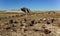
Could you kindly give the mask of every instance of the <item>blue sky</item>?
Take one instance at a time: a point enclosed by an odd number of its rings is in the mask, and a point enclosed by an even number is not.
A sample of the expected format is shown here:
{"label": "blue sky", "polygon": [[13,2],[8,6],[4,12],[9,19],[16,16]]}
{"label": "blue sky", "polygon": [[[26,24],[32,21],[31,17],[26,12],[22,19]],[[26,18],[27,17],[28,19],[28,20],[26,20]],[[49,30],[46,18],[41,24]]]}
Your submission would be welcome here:
{"label": "blue sky", "polygon": [[7,10],[16,9],[20,9],[22,7],[26,7],[31,9],[32,10],[60,10],[60,0],[0,0],[0,10]]}

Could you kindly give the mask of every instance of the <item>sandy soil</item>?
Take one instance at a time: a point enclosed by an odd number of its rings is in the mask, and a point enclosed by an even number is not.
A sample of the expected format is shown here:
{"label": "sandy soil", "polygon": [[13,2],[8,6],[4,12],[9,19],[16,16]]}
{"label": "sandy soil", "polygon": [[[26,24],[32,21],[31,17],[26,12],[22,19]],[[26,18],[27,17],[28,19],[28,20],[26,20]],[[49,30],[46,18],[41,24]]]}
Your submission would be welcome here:
{"label": "sandy soil", "polygon": [[0,36],[60,36],[60,13],[58,12],[33,12],[29,14],[18,13],[14,13],[10,12],[12,13],[0,13]]}

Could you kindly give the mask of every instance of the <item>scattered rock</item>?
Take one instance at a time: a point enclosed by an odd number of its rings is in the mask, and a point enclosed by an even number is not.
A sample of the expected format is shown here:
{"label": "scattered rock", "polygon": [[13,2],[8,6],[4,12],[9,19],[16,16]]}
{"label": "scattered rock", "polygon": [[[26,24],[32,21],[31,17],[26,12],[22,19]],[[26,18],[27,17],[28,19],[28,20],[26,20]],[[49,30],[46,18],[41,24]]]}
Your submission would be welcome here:
{"label": "scattered rock", "polygon": [[41,23],[39,20],[38,23]]}
{"label": "scattered rock", "polygon": [[51,19],[52,24],[54,21],[54,19]]}
{"label": "scattered rock", "polygon": [[19,17],[19,15],[16,15],[16,17]]}
{"label": "scattered rock", "polygon": [[47,34],[51,33],[51,31],[47,29],[44,29],[44,33]]}
{"label": "scattered rock", "polygon": [[11,16],[14,17],[16,16]]}
{"label": "scattered rock", "polygon": [[24,21],[26,22],[27,21],[25,17]]}
{"label": "scattered rock", "polygon": [[22,23],[20,26],[24,26]]}
{"label": "scattered rock", "polygon": [[6,27],[6,31],[7,30],[11,29],[11,27]]}
{"label": "scattered rock", "polygon": [[19,22],[15,21],[13,22],[17,24]]}
{"label": "scattered rock", "polygon": [[24,32],[28,31],[26,30],[28,29],[24,29]]}
{"label": "scattered rock", "polygon": [[17,31],[15,27],[13,27],[12,30],[16,32]]}
{"label": "scattered rock", "polygon": [[31,20],[33,21],[29,22],[29,26],[33,26],[35,24],[35,20]]}
{"label": "scattered rock", "polygon": [[[58,34],[60,34],[60,30],[57,29],[60,29],[58,26],[60,26],[60,18],[57,18],[58,20],[55,19],[55,18],[51,19],[49,17],[51,13],[50,14],[46,14],[46,16],[45,16],[45,14],[43,13],[44,15],[41,14],[39,13],[39,15],[36,13],[36,15],[35,15],[35,13],[33,14],[32,12],[31,14],[27,14],[28,16],[26,17],[26,14],[22,14],[22,15],[20,13],[16,15],[15,14],[11,15],[10,16],[8,15],[8,16],[0,16],[0,34],[3,34],[3,35],[0,36],[58,36]],[[9,35],[6,35],[5,33],[8,33]],[[43,15],[40,17],[40,15]],[[34,17],[37,16],[37,18]],[[58,15],[56,14],[56,16]],[[23,33],[22,35],[21,33]],[[40,18],[42,18],[40,19]],[[45,24],[45,23],[47,23]],[[53,24],[55,24],[53,25]],[[52,34],[52,33],[54,33]],[[5,14],[4,14],[5,15]],[[19,14],[20,14],[20,15]],[[58,14],[59,15],[59,14]],[[32,15],[32,16],[31,15]],[[47,15],[48,15],[48,16]],[[53,15],[54,16],[54,15]],[[44,17],[43,17],[44,16]],[[47,16],[47,17],[46,16]],[[49,24],[49,25],[48,25]],[[58,30],[58,31],[57,30]],[[4,33],[4,34],[3,33]],[[55,34],[54,34],[55,33]]]}
{"label": "scattered rock", "polygon": [[13,20],[9,20],[9,23],[12,24],[13,22]]}
{"label": "scattered rock", "polygon": [[1,17],[0,19],[1,21]]}
{"label": "scattered rock", "polygon": [[47,24],[50,24],[49,20],[48,22],[47,20]]}
{"label": "scattered rock", "polygon": [[36,32],[41,30],[35,29],[33,30]]}

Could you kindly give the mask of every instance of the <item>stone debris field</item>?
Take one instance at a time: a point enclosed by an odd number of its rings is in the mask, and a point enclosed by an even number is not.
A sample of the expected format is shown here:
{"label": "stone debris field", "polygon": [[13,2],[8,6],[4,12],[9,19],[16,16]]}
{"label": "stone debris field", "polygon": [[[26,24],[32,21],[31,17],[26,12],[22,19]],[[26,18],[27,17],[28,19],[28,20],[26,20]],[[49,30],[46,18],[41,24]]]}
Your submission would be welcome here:
{"label": "stone debris field", "polygon": [[60,12],[55,12],[51,11],[53,12],[31,12],[30,14],[16,13],[0,13],[0,36],[60,36]]}

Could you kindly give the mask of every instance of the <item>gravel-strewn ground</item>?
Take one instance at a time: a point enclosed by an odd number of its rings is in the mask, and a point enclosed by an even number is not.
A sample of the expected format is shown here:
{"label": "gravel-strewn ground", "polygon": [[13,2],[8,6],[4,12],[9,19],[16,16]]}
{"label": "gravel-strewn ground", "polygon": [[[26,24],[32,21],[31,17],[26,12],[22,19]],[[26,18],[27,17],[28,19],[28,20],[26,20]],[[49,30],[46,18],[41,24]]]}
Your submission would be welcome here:
{"label": "gravel-strewn ground", "polygon": [[56,12],[55,13],[51,12],[52,13],[47,12],[49,13],[45,12],[43,13],[42,11],[41,13],[37,13],[23,14],[16,14],[16,13],[12,15],[10,12],[10,14],[6,13],[8,14],[4,13],[6,14],[1,13],[0,16],[0,36],[60,36],[60,13]]}

